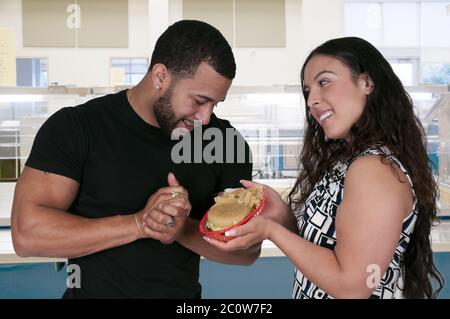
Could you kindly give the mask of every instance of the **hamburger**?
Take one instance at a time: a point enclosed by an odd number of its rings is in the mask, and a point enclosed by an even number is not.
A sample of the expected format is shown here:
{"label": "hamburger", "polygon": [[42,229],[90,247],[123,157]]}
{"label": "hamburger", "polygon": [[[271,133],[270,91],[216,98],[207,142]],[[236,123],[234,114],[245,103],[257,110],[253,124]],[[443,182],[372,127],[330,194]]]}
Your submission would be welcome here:
{"label": "hamburger", "polygon": [[263,197],[262,186],[258,186],[250,189],[240,188],[225,192],[219,196],[215,197],[215,203],[208,212],[206,223],[206,228],[212,231],[216,231],[228,228],[239,223],[249,215],[260,203]]}

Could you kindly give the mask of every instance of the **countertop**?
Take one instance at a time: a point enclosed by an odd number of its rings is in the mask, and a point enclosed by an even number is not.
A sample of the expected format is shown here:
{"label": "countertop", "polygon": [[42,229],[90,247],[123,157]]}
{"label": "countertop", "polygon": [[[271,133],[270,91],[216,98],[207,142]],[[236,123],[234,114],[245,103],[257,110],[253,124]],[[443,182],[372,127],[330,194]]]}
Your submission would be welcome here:
{"label": "countertop", "polygon": [[[65,262],[66,258],[53,258],[31,257],[23,258],[16,255],[13,248],[10,229],[0,229],[0,264],[13,263],[31,263],[54,262]],[[450,252],[450,221],[445,223],[442,223],[433,229],[432,233],[433,251],[436,252]],[[261,257],[277,257],[284,256],[284,253],[277,248],[271,241],[267,240],[263,242]]]}
{"label": "countertop", "polygon": [[[52,262],[65,262],[66,258],[48,258],[34,257],[22,258],[16,255],[13,248],[11,237],[11,231],[9,227],[10,223],[10,213],[15,183],[0,183],[0,264],[11,263],[29,263]],[[450,222],[442,222],[432,229],[432,246],[434,252],[450,252]],[[285,194],[286,190],[291,187],[295,181],[294,179],[272,179],[268,180],[256,180],[259,182],[270,185],[281,193]],[[261,257],[276,257],[285,255],[271,242],[267,240],[263,244]]]}
{"label": "countertop", "polygon": [[[0,227],[5,226],[10,226],[10,218],[11,210],[13,199],[15,184],[15,182],[0,182]],[[259,179],[255,181],[265,184],[268,184],[281,193],[285,193],[287,189],[290,189],[293,185],[296,179]]]}
{"label": "countertop", "polygon": [[11,209],[13,198],[15,185],[16,183],[5,182],[1,182],[0,185],[0,227],[5,226],[9,226],[10,224],[10,219]]}

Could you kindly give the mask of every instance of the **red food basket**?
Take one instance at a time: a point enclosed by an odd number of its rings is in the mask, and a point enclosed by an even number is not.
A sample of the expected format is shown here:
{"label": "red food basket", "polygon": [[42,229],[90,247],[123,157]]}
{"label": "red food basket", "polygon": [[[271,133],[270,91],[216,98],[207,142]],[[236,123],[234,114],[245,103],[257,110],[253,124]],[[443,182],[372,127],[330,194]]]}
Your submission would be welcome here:
{"label": "red food basket", "polygon": [[236,227],[244,224],[248,222],[253,217],[261,214],[265,206],[266,200],[265,196],[263,196],[262,200],[256,208],[241,221],[234,225],[224,229],[213,231],[206,229],[206,223],[209,211],[205,213],[199,224],[199,231],[204,235],[210,238],[218,240],[224,242],[226,242],[236,237],[237,236],[226,236],[224,233]]}

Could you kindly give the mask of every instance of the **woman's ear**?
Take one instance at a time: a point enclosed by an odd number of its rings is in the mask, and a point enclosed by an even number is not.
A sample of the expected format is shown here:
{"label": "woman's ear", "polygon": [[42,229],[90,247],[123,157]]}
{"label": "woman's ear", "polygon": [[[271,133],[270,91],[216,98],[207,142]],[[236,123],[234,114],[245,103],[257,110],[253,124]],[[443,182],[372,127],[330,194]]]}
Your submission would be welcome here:
{"label": "woman's ear", "polygon": [[363,73],[360,77],[361,77],[364,93],[367,95],[369,95],[373,92],[374,88],[374,84],[373,82],[367,73]]}

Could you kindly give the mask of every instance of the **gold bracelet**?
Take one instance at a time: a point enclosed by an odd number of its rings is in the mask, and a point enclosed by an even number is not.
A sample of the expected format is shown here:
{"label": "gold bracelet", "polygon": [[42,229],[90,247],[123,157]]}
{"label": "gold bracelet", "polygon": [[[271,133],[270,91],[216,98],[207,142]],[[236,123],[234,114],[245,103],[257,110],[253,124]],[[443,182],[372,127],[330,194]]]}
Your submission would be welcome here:
{"label": "gold bracelet", "polygon": [[138,220],[137,213],[134,214],[135,220],[136,222],[138,227],[139,233],[140,233],[142,237],[144,237],[144,233],[142,229],[141,230],[141,226]]}

